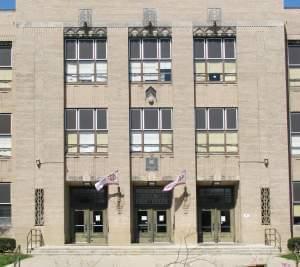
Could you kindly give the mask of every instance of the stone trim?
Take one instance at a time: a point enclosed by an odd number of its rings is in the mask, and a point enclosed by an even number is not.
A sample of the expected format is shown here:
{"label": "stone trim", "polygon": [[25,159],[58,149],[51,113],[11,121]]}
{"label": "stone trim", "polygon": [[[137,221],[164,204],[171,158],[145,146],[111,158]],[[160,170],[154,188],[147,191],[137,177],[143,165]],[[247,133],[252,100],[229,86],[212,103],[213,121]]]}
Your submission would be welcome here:
{"label": "stone trim", "polygon": [[107,35],[107,28],[105,27],[65,27],[64,30],[64,36],[67,37],[77,38],[86,37],[94,37],[92,38],[99,37],[106,37]]}
{"label": "stone trim", "polygon": [[128,36],[131,37],[171,37],[172,35],[172,31],[171,27],[153,27],[152,24],[148,24],[150,25],[146,27],[129,27],[128,30]]}

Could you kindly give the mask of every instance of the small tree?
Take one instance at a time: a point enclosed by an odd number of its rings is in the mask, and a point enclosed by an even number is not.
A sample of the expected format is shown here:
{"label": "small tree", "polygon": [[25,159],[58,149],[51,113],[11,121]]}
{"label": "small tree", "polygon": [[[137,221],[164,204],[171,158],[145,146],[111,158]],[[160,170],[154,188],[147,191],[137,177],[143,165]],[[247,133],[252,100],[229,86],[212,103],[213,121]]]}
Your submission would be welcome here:
{"label": "small tree", "polygon": [[288,241],[288,245],[287,245],[289,250],[291,251],[295,258],[296,262],[296,267],[299,267],[300,255],[300,238],[298,237],[294,237],[296,238],[290,238]]}

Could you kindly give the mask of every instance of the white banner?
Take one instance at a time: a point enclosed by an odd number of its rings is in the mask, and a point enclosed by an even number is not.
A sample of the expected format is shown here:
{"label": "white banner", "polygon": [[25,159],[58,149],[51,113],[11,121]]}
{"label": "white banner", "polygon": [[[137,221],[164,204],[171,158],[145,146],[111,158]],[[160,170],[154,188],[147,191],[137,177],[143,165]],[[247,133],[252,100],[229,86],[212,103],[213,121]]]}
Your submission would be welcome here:
{"label": "white banner", "polygon": [[174,189],[177,185],[181,184],[185,184],[186,182],[186,170],[183,170],[180,175],[176,177],[176,179],[172,182],[171,182],[164,187],[163,190],[163,191],[167,192],[165,191],[170,191]]}
{"label": "white banner", "polygon": [[105,185],[112,184],[119,184],[118,173],[119,173],[117,169],[116,171],[112,173],[105,177],[100,177],[98,178],[99,180],[95,185],[96,190],[98,191],[102,190]]}

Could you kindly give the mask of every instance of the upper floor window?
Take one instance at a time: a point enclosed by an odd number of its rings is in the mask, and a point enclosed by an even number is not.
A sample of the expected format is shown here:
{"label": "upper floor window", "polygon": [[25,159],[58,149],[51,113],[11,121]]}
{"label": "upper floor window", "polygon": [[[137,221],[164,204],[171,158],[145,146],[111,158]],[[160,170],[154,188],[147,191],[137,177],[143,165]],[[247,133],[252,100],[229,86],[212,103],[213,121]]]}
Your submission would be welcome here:
{"label": "upper floor window", "polygon": [[3,156],[11,156],[12,141],[11,132],[11,114],[2,114],[4,113],[0,114],[0,157]]}
{"label": "upper floor window", "polygon": [[1,0],[0,3],[0,10],[15,10],[16,8],[16,0]]}
{"label": "upper floor window", "polygon": [[199,153],[238,153],[238,119],[237,108],[196,108],[196,151]]}
{"label": "upper floor window", "polygon": [[107,46],[106,39],[65,39],[65,81],[68,83],[105,83],[107,80]]}
{"label": "upper floor window", "polygon": [[130,60],[129,64],[130,70],[129,77],[131,82],[171,82],[172,77],[171,76],[171,38],[130,38],[129,41],[129,56]]}
{"label": "upper floor window", "polygon": [[300,224],[300,182],[294,182],[292,183],[293,189],[293,212],[294,224]]}
{"label": "upper floor window", "polygon": [[294,112],[290,113],[290,120],[291,138],[291,154],[294,155],[300,155],[300,112]]}
{"label": "upper floor window", "polygon": [[65,119],[66,141],[66,153],[108,153],[108,138],[107,115],[107,109],[65,109]]}
{"label": "upper floor window", "polygon": [[134,109],[136,108],[130,110],[130,123],[131,145],[131,152],[173,152],[173,142],[172,119],[172,109],[168,108],[162,108],[160,109],[156,108]]}
{"label": "upper floor window", "polygon": [[294,41],[290,41],[288,45],[288,59],[289,79],[289,86],[300,86],[300,42]]}
{"label": "upper floor window", "polygon": [[11,192],[10,183],[0,183],[0,225],[10,225],[11,223]]}
{"label": "upper floor window", "polygon": [[11,54],[12,47],[12,43],[10,42],[0,42],[0,68],[11,68],[12,66],[12,52]]}
{"label": "upper floor window", "polygon": [[237,82],[236,57],[235,38],[194,38],[194,61],[195,81],[200,83],[213,82]]}
{"label": "upper floor window", "polygon": [[300,8],[300,0],[284,0],[284,8],[288,9],[289,8]]}

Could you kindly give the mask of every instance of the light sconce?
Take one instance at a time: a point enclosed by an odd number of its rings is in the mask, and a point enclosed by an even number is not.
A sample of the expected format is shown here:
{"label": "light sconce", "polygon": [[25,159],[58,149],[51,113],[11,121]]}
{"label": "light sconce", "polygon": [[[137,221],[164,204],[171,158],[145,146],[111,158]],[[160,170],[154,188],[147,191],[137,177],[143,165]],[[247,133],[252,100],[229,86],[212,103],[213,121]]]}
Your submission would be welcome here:
{"label": "light sconce", "polygon": [[269,165],[269,159],[265,158],[264,161],[265,168],[266,167],[270,166]]}
{"label": "light sconce", "polygon": [[41,163],[40,159],[37,159],[36,161],[36,165],[39,169],[40,168],[42,163]]}

